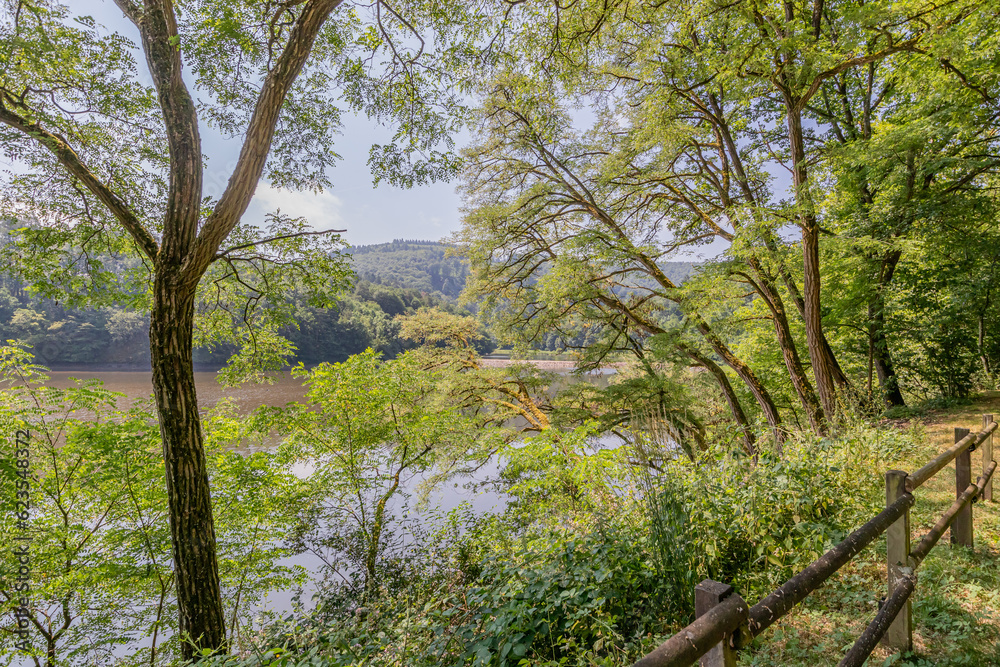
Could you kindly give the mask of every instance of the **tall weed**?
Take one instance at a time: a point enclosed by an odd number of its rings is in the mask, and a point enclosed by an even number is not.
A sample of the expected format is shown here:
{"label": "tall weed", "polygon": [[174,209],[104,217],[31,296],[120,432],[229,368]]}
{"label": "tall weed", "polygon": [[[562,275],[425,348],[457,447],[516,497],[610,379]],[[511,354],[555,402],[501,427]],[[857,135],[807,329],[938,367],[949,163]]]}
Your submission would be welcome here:
{"label": "tall weed", "polygon": [[684,457],[674,457],[657,472],[649,468],[634,469],[638,485],[645,489],[645,509],[660,576],[674,583],[674,594],[691,614],[693,586],[704,577],[732,584],[748,598],[756,599],[804,567],[879,511],[884,501],[883,471],[918,445],[915,432],[879,431],[862,425],[846,429],[837,439],[797,437],[784,444],[782,456],[766,451],[756,461],[710,445],[694,462]]}

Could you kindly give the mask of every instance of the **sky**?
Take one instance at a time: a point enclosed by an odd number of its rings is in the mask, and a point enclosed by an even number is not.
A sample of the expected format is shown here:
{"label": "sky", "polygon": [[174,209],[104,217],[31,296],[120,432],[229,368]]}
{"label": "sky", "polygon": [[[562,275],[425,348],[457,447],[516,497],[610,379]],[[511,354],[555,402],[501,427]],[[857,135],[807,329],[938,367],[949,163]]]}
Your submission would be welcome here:
{"label": "sky", "polygon": [[[396,188],[384,182],[375,188],[367,160],[370,146],[387,135],[387,130],[365,118],[345,114],[344,127],[335,148],[342,158],[329,173],[332,188],[318,194],[278,189],[263,181],[259,184],[250,207],[244,217],[247,222],[263,222],[265,214],[279,209],[285,214],[304,217],[317,229],[347,229],[342,235],[351,246],[388,242],[397,239],[440,240],[460,227],[460,197],[455,193],[455,183],[440,183],[408,189]],[[203,138],[205,152],[209,157],[204,194],[217,197],[222,192],[239,151],[239,140],[228,140],[206,132]]]}

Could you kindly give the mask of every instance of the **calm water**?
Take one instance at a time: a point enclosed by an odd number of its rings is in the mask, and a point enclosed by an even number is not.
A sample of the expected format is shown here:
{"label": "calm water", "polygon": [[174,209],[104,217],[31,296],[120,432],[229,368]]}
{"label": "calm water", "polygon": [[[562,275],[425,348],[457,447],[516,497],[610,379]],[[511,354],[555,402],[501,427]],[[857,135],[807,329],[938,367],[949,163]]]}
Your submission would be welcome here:
{"label": "calm water", "polygon": [[[250,411],[262,405],[280,406],[290,402],[302,400],[306,393],[300,380],[285,372],[272,374],[275,384],[247,384],[233,388],[223,386],[217,381],[215,372],[196,372],[195,376],[200,406],[204,409],[212,408],[222,398],[234,398],[241,410]],[[74,380],[101,379],[106,389],[126,394],[121,403],[126,406],[137,398],[148,397],[152,394],[151,373],[147,371],[111,372],[91,371],[55,371],[49,373],[51,380],[48,384],[58,388],[74,387]]]}
{"label": "calm water", "polygon": [[[207,410],[224,398],[233,398],[241,410],[249,412],[262,405],[279,406],[305,398],[305,389],[299,379],[293,377],[287,372],[276,372],[269,376],[276,381],[272,384],[247,384],[237,387],[223,387],[217,380],[216,372],[196,372],[195,377],[200,407]],[[73,379],[85,380],[94,378],[102,380],[107,389],[125,394],[121,404],[126,405],[137,398],[152,396],[151,372],[147,371],[52,371],[50,385],[59,388],[67,388],[74,385]],[[566,375],[571,368],[573,363],[556,361],[535,362],[540,369]],[[587,381],[601,383],[607,382],[607,376],[617,371],[613,366],[588,375]],[[502,366],[508,364],[509,360],[489,359],[484,361],[484,366]]]}

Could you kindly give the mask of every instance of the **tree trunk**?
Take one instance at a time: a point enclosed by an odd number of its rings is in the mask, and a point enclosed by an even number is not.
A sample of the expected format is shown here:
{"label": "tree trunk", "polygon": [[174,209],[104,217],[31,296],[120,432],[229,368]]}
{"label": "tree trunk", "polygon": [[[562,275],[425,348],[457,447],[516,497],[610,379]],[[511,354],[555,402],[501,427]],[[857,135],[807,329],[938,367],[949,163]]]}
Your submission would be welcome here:
{"label": "tree trunk", "polygon": [[192,363],[195,288],[180,285],[179,272],[160,267],[154,279],[154,304],[151,312],[150,335],[154,391],[163,445],[174,564],[184,659],[192,659],[199,649],[225,650],[226,636],[216,552],[216,541],[209,485]]}
{"label": "tree trunk", "polygon": [[882,259],[875,291],[870,300],[868,308],[869,332],[872,348],[872,359],[885,401],[890,406],[904,406],[905,402],[901,393],[898,380],[885,332],[885,291],[891,281],[902,254],[900,250],[892,250]]}
{"label": "tree trunk", "polygon": [[[835,384],[841,391],[854,396],[856,393],[849,379],[842,369],[829,343],[825,333],[821,331],[821,342],[822,353],[828,364],[833,370]],[[791,274],[785,266],[781,267],[782,280],[788,290],[803,321],[805,321],[805,302]]]}
{"label": "tree trunk", "polygon": [[772,314],[778,342],[789,376],[807,416],[813,432],[819,435],[826,435],[827,427],[823,409],[801,363],[795,343],[787,319],[787,315],[779,301]]}
{"label": "tree trunk", "polygon": [[715,352],[721,356],[725,362],[744,382],[754,396],[762,410],[773,432],[776,443],[780,444],[786,439],[781,418],[771,396],[766,388],[753,371],[743,360],[736,356],[708,325],[705,321],[698,317],[696,321],[698,329]]}
{"label": "tree trunk", "polygon": [[992,377],[992,372],[990,360],[985,348],[985,338],[986,332],[985,317],[985,313],[981,312],[978,317],[978,326],[977,345],[981,363],[984,372],[987,377]]}
{"label": "tree trunk", "polygon": [[[720,103],[715,96],[711,94],[710,99],[713,112],[706,118],[717,128],[720,144],[725,146],[725,153],[730,161],[741,191],[748,202],[758,207],[757,197],[743,166],[742,159]],[[777,262],[780,275],[801,316],[805,319],[805,304],[800,292],[780,253],[775,238],[769,233],[764,233],[763,238],[764,245]],[[833,380],[842,391],[849,394],[853,393],[850,381],[840,366],[824,333],[820,331],[820,352],[825,360],[825,364],[833,369]],[[751,254],[750,263],[761,280],[766,282],[772,293],[777,294],[777,290],[771,287],[775,281],[765,276],[759,258]],[[811,403],[815,403],[815,392],[811,387],[806,395],[812,394]],[[794,367],[794,361],[786,357],[786,365],[791,361]],[[800,399],[805,395],[800,390]],[[798,366],[801,375],[801,361]],[[787,324],[787,313],[784,322]],[[803,179],[807,174],[803,171]]]}
{"label": "tree trunk", "polygon": [[790,378],[813,430],[818,435],[827,435],[827,426],[825,416],[816,394],[808,379],[801,362],[781,295],[775,287],[772,277],[768,275],[754,256],[749,261],[759,279],[755,284],[761,297],[767,305],[771,313],[778,343]]}
{"label": "tree trunk", "polygon": [[829,416],[837,414],[836,395],[833,380],[834,371],[826,349],[824,349],[825,338],[822,331],[820,288],[819,248],[818,227],[814,216],[808,215],[802,230],[804,273],[804,291],[806,335],[809,353],[818,392],[825,413]]}
{"label": "tree trunk", "polygon": [[901,393],[898,380],[885,334],[884,303],[882,296],[877,294],[870,303],[868,313],[872,360],[883,394],[885,402],[890,406],[904,406],[905,402]]}
{"label": "tree trunk", "polygon": [[733,389],[729,380],[722,368],[712,360],[692,349],[683,346],[682,349],[697,365],[701,366],[710,372],[716,380],[729,406],[732,415],[740,429],[744,440],[744,449],[750,456],[755,456],[757,452],[755,437],[738,397]]}
{"label": "tree trunk", "polygon": [[[745,382],[761,408],[773,432],[776,442],[779,446],[786,438],[780,415],[767,389],[748,365],[731,351],[699,314],[695,313],[689,316],[709,345],[740,378]],[[662,334],[666,331],[656,323],[645,320],[634,313],[615,296],[599,295],[595,299],[621,313],[630,321],[651,334]],[[664,285],[674,290],[672,283],[660,272],[657,278]],[[683,307],[683,301],[675,294],[664,297]],[[684,346],[684,352],[690,356],[688,347]]]}
{"label": "tree trunk", "polygon": [[[991,307],[991,294],[992,288],[988,287],[986,295],[985,302],[978,315],[977,348],[982,366],[985,374],[987,378],[992,380],[993,375],[991,362],[986,347],[986,315],[989,311]],[[996,265],[996,258],[991,267],[992,270]]]}
{"label": "tree trunk", "polygon": [[808,174],[801,117],[798,101],[788,98],[786,103],[788,134],[794,186],[802,241],[803,261],[803,286],[804,316],[809,354],[820,402],[827,417],[832,419],[837,414],[836,393],[833,379],[834,370],[823,333],[821,310],[819,242],[819,227],[808,189]]}

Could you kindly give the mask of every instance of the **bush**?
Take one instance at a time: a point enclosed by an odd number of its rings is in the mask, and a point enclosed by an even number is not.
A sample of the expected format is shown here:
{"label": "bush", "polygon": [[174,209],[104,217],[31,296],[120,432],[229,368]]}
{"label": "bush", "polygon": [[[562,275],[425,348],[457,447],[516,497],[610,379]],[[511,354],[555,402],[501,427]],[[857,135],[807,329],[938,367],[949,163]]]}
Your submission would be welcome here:
{"label": "bush", "polygon": [[747,457],[734,457],[713,447],[694,464],[683,458],[674,459],[655,480],[654,492],[646,495],[650,527],[655,540],[661,576],[676,582],[675,595],[685,598],[686,608],[691,610],[693,586],[704,577],[732,584],[749,600],[756,600],[818,557],[883,508],[884,484],[881,473],[916,444],[909,434],[856,428],[835,439],[800,438],[786,443],[782,457],[766,452],[755,462]]}
{"label": "bush", "polygon": [[[538,456],[529,476],[507,488],[520,495],[507,517],[454,518],[440,532],[417,539],[407,552],[386,563],[397,575],[362,611],[352,607],[349,586],[331,591],[320,611],[270,626],[259,642],[263,647],[286,646],[278,664],[383,665],[628,665],[693,618],[693,586],[706,577],[733,584],[749,602],[763,596],[877,513],[883,502],[882,471],[915,446],[911,434],[855,428],[835,440],[804,438],[786,443],[783,455],[762,454],[757,462],[711,447],[693,463],[687,458],[671,459],[657,471],[625,463],[630,457],[610,457],[607,451],[578,456],[568,472],[566,460]],[[579,484],[546,484],[542,478],[564,479],[569,473]],[[553,495],[588,495],[581,502],[563,503]],[[549,451],[544,439],[527,443],[541,454]]]}

